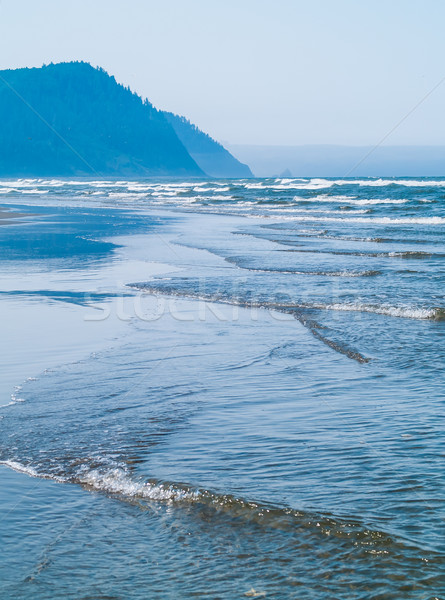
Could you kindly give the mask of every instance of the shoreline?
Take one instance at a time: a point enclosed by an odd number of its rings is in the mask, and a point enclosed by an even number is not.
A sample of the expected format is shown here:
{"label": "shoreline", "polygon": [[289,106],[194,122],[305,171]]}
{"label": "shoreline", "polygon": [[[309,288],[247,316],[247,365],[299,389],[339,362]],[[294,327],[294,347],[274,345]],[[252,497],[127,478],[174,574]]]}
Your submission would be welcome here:
{"label": "shoreline", "polygon": [[[424,588],[437,569],[436,555],[428,553],[439,542],[433,520],[406,525],[403,512],[394,506],[390,486],[400,486],[399,503],[421,514],[423,498],[414,497],[400,483],[403,472],[388,473],[395,451],[400,455],[425,438],[411,419],[410,402],[394,393],[401,386],[397,363],[388,367],[377,360],[365,367],[318,340],[292,316],[217,301],[219,291],[244,298],[254,291],[300,293],[292,273],[254,275],[258,261],[276,259],[283,270],[295,255],[273,253],[275,232],[264,240],[256,226],[249,229],[250,237],[235,236],[245,216],[176,212],[166,209],[115,211],[109,207],[43,206],[37,202],[32,208],[46,219],[30,220],[2,232],[10,258],[3,263],[0,302],[3,317],[0,356],[6,372],[0,387],[2,451],[0,507],[6,518],[2,533],[7,548],[0,577],[8,582],[5,598],[47,600],[51,591],[71,599],[85,593],[115,597],[178,597],[186,584],[199,596],[205,591],[229,599],[256,589],[275,595],[297,573],[307,588],[327,591],[318,574],[337,576],[357,557],[356,569],[347,580],[359,585],[361,577],[373,568],[379,589],[390,594],[400,585],[387,578],[400,556],[407,575],[425,559],[429,564],[414,584]],[[344,518],[349,527],[356,519],[365,544],[359,557],[350,532],[333,529]],[[310,515],[304,528],[274,526],[291,518],[288,508],[299,516]],[[324,314],[327,327],[335,325],[340,334],[350,316]],[[383,518],[374,511],[376,497],[367,480],[370,471],[379,489]],[[385,558],[366,557],[368,535],[376,550],[385,545]],[[211,503],[174,501],[200,490]],[[156,295],[144,294],[130,285],[152,280]],[[210,298],[201,300],[180,293],[201,290],[201,281]],[[258,562],[263,553],[274,558],[267,573]],[[315,566],[307,547],[328,558]],[[369,316],[358,322],[358,332],[369,333]],[[222,590],[213,576],[219,569],[227,586]],[[404,326],[394,319],[393,330],[397,336]],[[287,507],[277,516],[272,507]],[[340,592],[345,585],[329,581]],[[284,576],[278,588],[275,575]]]}
{"label": "shoreline", "polygon": [[20,212],[12,210],[8,210],[1,206],[0,211],[0,225],[10,224],[8,223],[14,221],[12,220],[19,218],[36,216],[35,213],[27,212]]}

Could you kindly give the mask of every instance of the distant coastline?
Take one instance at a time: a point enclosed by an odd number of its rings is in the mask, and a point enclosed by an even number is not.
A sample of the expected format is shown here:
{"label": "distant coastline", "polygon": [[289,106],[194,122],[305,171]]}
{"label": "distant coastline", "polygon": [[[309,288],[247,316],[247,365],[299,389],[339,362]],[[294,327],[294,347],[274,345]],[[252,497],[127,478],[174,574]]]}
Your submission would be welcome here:
{"label": "distant coastline", "polygon": [[248,163],[256,177],[288,176],[292,177],[442,177],[445,173],[445,146],[352,146],[330,145],[297,145],[293,146],[275,145],[253,145],[227,144],[227,148],[240,160]]}

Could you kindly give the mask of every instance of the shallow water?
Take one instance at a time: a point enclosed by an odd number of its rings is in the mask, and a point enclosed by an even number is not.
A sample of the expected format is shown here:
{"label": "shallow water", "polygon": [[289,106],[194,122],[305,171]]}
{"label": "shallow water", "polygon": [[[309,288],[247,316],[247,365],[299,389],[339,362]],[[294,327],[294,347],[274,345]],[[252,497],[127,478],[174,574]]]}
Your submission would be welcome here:
{"label": "shallow water", "polygon": [[[0,410],[0,461],[48,486],[49,504],[44,508],[21,511],[20,531],[30,534],[33,518],[61,524],[63,532],[42,530],[42,550],[24,576],[14,577],[14,561],[30,552],[25,542],[18,540],[15,519],[5,531],[9,556],[0,575],[7,584],[5,597],[222,598],[254,597],[255,592],[273,598],[440,598],[444,588],[443,425],[445,346],[445,179],[359,180],[298,179],[198,182],[2,181],[0,191],[5,206],[37,215],[0,228],[2,271],[0,304],[8,318],[7,342],[17,355],[20,310],[14,322],[10,302],[26,313],[30,302],[43,319],[50,306],[62,306],[83,318],[85,354],[60,347],[58,360],[31,360]],[[111,340],[98,333],[96,352],[90,353],[98,326]],[[68,327],[63,335],[68,345],[72,335]],[[58,338],[56,319],[52,338]]]}

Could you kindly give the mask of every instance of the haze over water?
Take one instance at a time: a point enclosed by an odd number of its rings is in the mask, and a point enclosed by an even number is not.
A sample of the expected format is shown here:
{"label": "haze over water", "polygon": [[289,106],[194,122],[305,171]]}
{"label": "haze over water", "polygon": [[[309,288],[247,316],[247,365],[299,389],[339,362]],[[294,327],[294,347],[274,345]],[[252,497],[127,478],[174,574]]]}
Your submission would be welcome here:
{"label": "haze over water", "polygon": [[[272,598],[440,598],[443,591],[443,413],[445,377],[445,179],[266,179],[199,181],[113,181],[17,180],[0,182],[1,205],[34,215],[1,226],[2,276],[0,302],[9,319],[22,319],[10,306],[35,309],[43,336],[62,307],[74,332],[79,314],[88,332],[100,324],[114,339],[68,361],[52,356],[48,369],[21,365],[27,379],[14,381],[16,389],[2,387],[0,403],[0,461],[15,470],[44,480],[51,502],[46,511],[64,532],[48,536],[43,556],[33,561],[25,541],[12,543],[13,527],[28,527],[26,519],[6,527],[4,535],[13,551],[4,562],[5,597],[130,598],[239,598],[262,594]],[[21,351],[11,335],[3,352]],[[93,576],[85,565],[96,565]]]}

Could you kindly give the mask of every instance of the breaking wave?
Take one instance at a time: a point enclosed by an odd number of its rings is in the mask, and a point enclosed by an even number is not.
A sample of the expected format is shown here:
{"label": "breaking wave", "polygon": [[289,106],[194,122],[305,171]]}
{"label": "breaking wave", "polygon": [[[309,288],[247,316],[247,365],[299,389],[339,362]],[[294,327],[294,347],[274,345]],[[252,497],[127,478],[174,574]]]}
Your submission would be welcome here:
{"label": "breaking wave", "polygon": [[341,517],[267,504],[243,498],[177,483],[157,481],[145,481],[140,478],[134,478],[125,467],[117,467],[106,470],[89,469],[75,477],[61,477],[40,473],[37,468],[14,461],[0,461],[0,463],[16,471],[33,477],[50,479],[58,483],[76,483],[87,489],[107,494],[125,502],[136,503],[163,503],[193,507],[199,511],[212,511],[216,514],[228,514],[232,518],[280,530],[307,532],[344,541],[349,544],[360,546],[368,553],[373,554],[399,551],[406,553],[413,545],[379,530],[369,527],[357,517]]}
{"label": "breaking wave", "polygon": [[157,283],[151,282],[146,283],[140,282],[127,285],[152,294],[162,294],[219,303],[238,305],[247,308],[253,307],[292,313],[300,309],[307,310],[324,310],[371,313],[400,318],[445,321],[445,308],[438,307],[395,306],[387,304],[369,304],[357,302],[332,303],[310,302],[283,303],[263,300],[235,298],[223,292],[219,292],[212,294],[179,289],[163,280]]}

